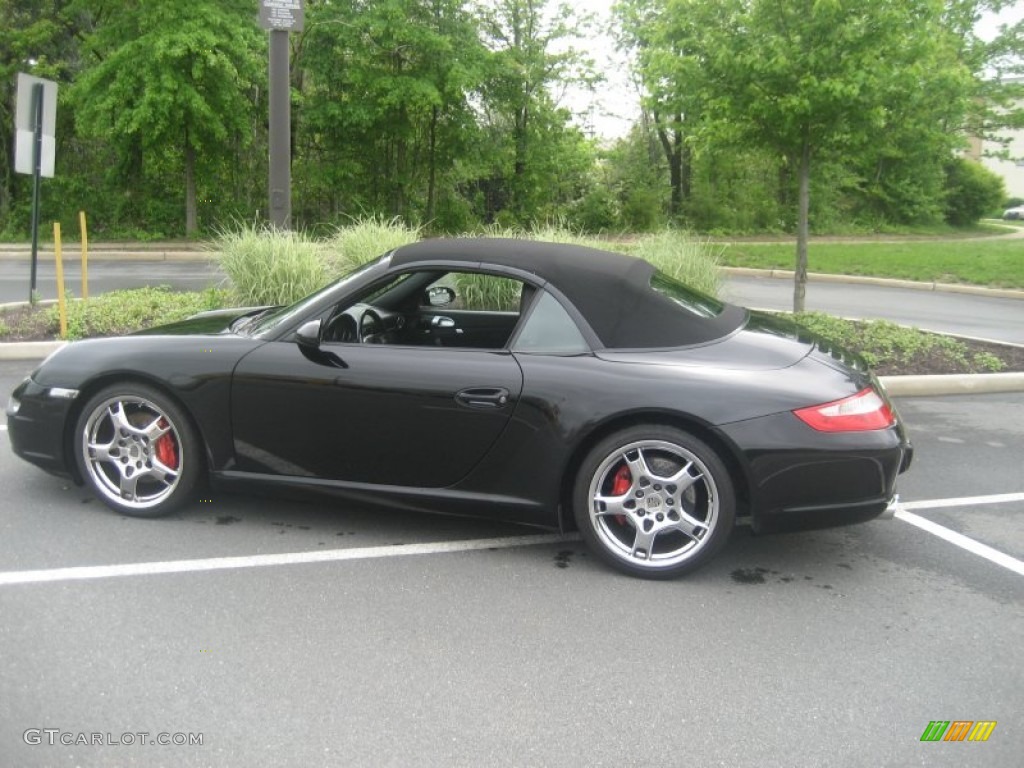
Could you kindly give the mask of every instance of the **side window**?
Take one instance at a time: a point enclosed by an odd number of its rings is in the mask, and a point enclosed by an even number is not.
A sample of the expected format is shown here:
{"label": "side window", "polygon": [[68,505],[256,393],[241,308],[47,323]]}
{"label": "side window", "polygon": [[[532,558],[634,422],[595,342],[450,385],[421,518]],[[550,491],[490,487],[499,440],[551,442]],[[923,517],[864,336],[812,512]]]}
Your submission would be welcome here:
{"label": "side window", "polygon": [[451,308],[475,311],[500,312],[519,312],[523,283],[515,279],[483,273],[451,272],[433,283],[430,287],[445,287],[453,289],[457,298]]}
{"label": "side window", "polygon": [[514,352],[520,352],[555,355],[572,355],[585,353],[590,351],[589,347],[575,323],[566,311],[550,293],[541,291],[533,309],[511,347]]}

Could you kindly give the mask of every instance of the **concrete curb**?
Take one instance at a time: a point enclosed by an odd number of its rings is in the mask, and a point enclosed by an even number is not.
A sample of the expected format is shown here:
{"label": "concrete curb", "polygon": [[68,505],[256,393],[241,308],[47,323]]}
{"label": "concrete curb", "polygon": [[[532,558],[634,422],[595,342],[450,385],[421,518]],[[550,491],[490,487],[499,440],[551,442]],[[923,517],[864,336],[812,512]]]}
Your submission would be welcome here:
{"label": "concrete curb", "polygon": [[1018,372],[964,375],[916,375],[879,377],[885,386],[889,395],[896,397],[940,396],[964,394],[982,394],[1024,392],[1024,373]]}
{"label": "concrete curb", "polygon": [[35,341],[31,342],[16,342],[0,343],[0,361],[13,361],[42,359],[68,343],[64,341]]}
{"label": "concrete curb", "polygon": [[[886,376],[880,377],[889,395],[896,397],[939,396],[966,394],[979,394],[1024,392],[1024,372],[965,375],[940,375]],[[40,360],[68,343],[64,341],[41,341],[37,342],[22,342],[0,343],[0,361],[17,361]]]}

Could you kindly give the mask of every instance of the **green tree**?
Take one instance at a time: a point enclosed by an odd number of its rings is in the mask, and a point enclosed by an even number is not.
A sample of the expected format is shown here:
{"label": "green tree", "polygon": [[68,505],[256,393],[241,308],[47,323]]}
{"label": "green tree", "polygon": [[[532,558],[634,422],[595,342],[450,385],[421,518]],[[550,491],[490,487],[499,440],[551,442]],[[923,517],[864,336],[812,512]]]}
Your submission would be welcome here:
{"label": "green tree", "polygon": [[360,0],[344,4],[317,2],[308,7],[307,30],[301,42],[298,62],[301,73],[300,151],[307,156],[305,170],[323,192],[330,212],[384,211],[410,219],[435,217],[439,198],[450,198],[452,189],[466,175],[467,143],[476,126],[469,100],[482,77],[484,52],[474,19],[458,0]]}
{"label": "green tree", "polygon": [[[596,81],[591,61],[573,45],[590,24],[590,18],[576,13],[570,6],[563,4],[551,11],[546,0],[497,0],[478,7],[484,40],[492,52],[490,73],[483,94],[487,128],[498,149],[496,175],[506,180],[507,209],[518,223],[527,223],[545,213],[545,207],[565,193],[566,169],[558,154],[582,149],[580,132],[569,125],[572,115],[558,107],[554,89],[572,84],[587,85]],[[511,175],[506,169],[511,164]]]}
{"label": "green tree", "polygon": [[[57,81],[63,98],[65,86],[73,79],[78,53],[79,21],[69,8],[74,4],[57,0],[0,0],[0,232],[11,227],[12,206],[19,190],[23,188],[27,193],[28,185],[14,175],[14,123],[17,73],[22,72]],[[66,105],[63,99],[57,116],[61,126],[57,137],[60,144],[67,144],[69,137]]]}
{"label": "green tree", "polygon": [[[969,74],[951,52],[950,33],[943,23],[943,5],[932,0],[883,3],[872,0],[715,0],[671,0],[672,19],[685,19],[686,26],[700,25],[703,30],[696,55],[701,62],[708,107],[714,127],[777,153],[796,174],[798,185],[794,311],[803,311],[806,288],[811,181],[815,163],[837,157],[853,156],[881,140],[890,125],[889,107],[917,90],[937,87],[944,82],[967,83]],[[944,130],[943,125],[917,125],[930,135]]]}
{"label": "green tree", "polygon": [[704,111],[706,90],[699,85],[705,73],[700,52],[704,34],[695,14],[677,12],[671,0],[623,0],[615,6],[620,44],[634,51],[637,62],[637,69],[644,91],[645,124],[651,126],[662,150],[668,171],[670,192],[669,213],[674,218],[679,217],[692,192],[694,147]]}
{"label": "green tree", "polygon": [[259,77],[264,38],[256,26],[253,3],[248,0],[193,0],[184,4],[158,0],[83,0],[81,8],[95,18],[95,31],[87,37],[85,47],[90,55],[74,89],[79,124],[83,132],[115,143],[122,155],[140,165],[147,156],[151,162],[168,162],[168,151],[181,163],[186,235],[197,230],[197,173],[234,153],[250,133],[254,106],[253,93]]}

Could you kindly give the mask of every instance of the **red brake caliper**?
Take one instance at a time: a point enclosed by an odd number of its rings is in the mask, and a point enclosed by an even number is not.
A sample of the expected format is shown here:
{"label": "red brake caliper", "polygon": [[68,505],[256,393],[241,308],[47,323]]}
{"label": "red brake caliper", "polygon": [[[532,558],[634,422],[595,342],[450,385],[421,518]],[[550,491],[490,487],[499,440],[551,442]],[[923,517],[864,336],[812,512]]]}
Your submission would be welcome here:
{"label": "red brake caliper", "polygon": [[[175,439],[173,433],[169,432],[159,438],[156,443],[156,451],[157,459],[164,465],[169,468],[174,469],[178,469],[178,453],[177,444]],[[168,425],[166,419],[161,419],[158,426],[165,429]]]}
{"label": "red brake caliper", "polygon": [[[630,489],[632,482],[631,474],[627,465],[623,463],[615,474],[611,491],[611,496],[621,496],[626,494]],[[625,524],[626,520],[624,515],[615,515],[616,522],[621,525]]]}

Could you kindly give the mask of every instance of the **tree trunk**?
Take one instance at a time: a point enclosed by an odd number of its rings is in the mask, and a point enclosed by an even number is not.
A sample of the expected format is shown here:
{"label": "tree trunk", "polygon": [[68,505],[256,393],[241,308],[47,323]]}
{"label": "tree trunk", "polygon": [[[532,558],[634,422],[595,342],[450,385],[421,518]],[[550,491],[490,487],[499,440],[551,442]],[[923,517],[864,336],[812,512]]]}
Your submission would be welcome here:
{"label": "tree trunk", "polygon": [[684,195],[684,185],[683,162],[681,149],[682,141],[682,135],[678,129],[674,131],[671,138],[659,115],[656,111],[654,117],[657,134],[663,150],[669,168],[670,182],[670,217],[675,218],[680,214]]}
{"label": "tree trunk", "polygon": [[511,191],[511,208],[517,217],[522,217],[526,208],[526,183],[525,179],[527,167],[529,107],[525,104],[516,111],[514,126],[515,153],[514,166],[514,176]]}
{"label": "tree trunk", "polygon": [[186,214],[185,230],[186,236],[192,236],[197,230],[197,209],[195,175],[195,167],[196,157],[195,150],[191,143],[187,129],[186,128],[184,157],[185,161],[185,188],[186,198],[185,202]]}
{"label": "tree trunk", "polygon": [[404,139],[400,137],[395,140],[395,154],[394,173],[392,189],[392,215],[399,217],[405,216],[405,189],[406,143]]}
{"label": "tree trunk", "polygon": [[425,217],[426,221],[429,225],[434,220],[436,209],[436,133],[439,116],[439,110],[435,105],[432,109],[431,119],[429,127],[428,168],[428,184]]}
{"label": "tree trunk", "polygon": [[809,212],[810,194],[809,190],[811,159],[811,148],[809,139],[805,135],[799,163],[799,186],[796,261],[794,279],[794,296],[793,309],[795,314],[804,311],[806,290],[808,262]]}
{"label": "tree trunk", "polygon": [[677,144],[680,148],[680,191],[681,201],[689,201],[692,193],[692,150],[689,144],[684,143],[681,133],[676,131],[676,140]]}

